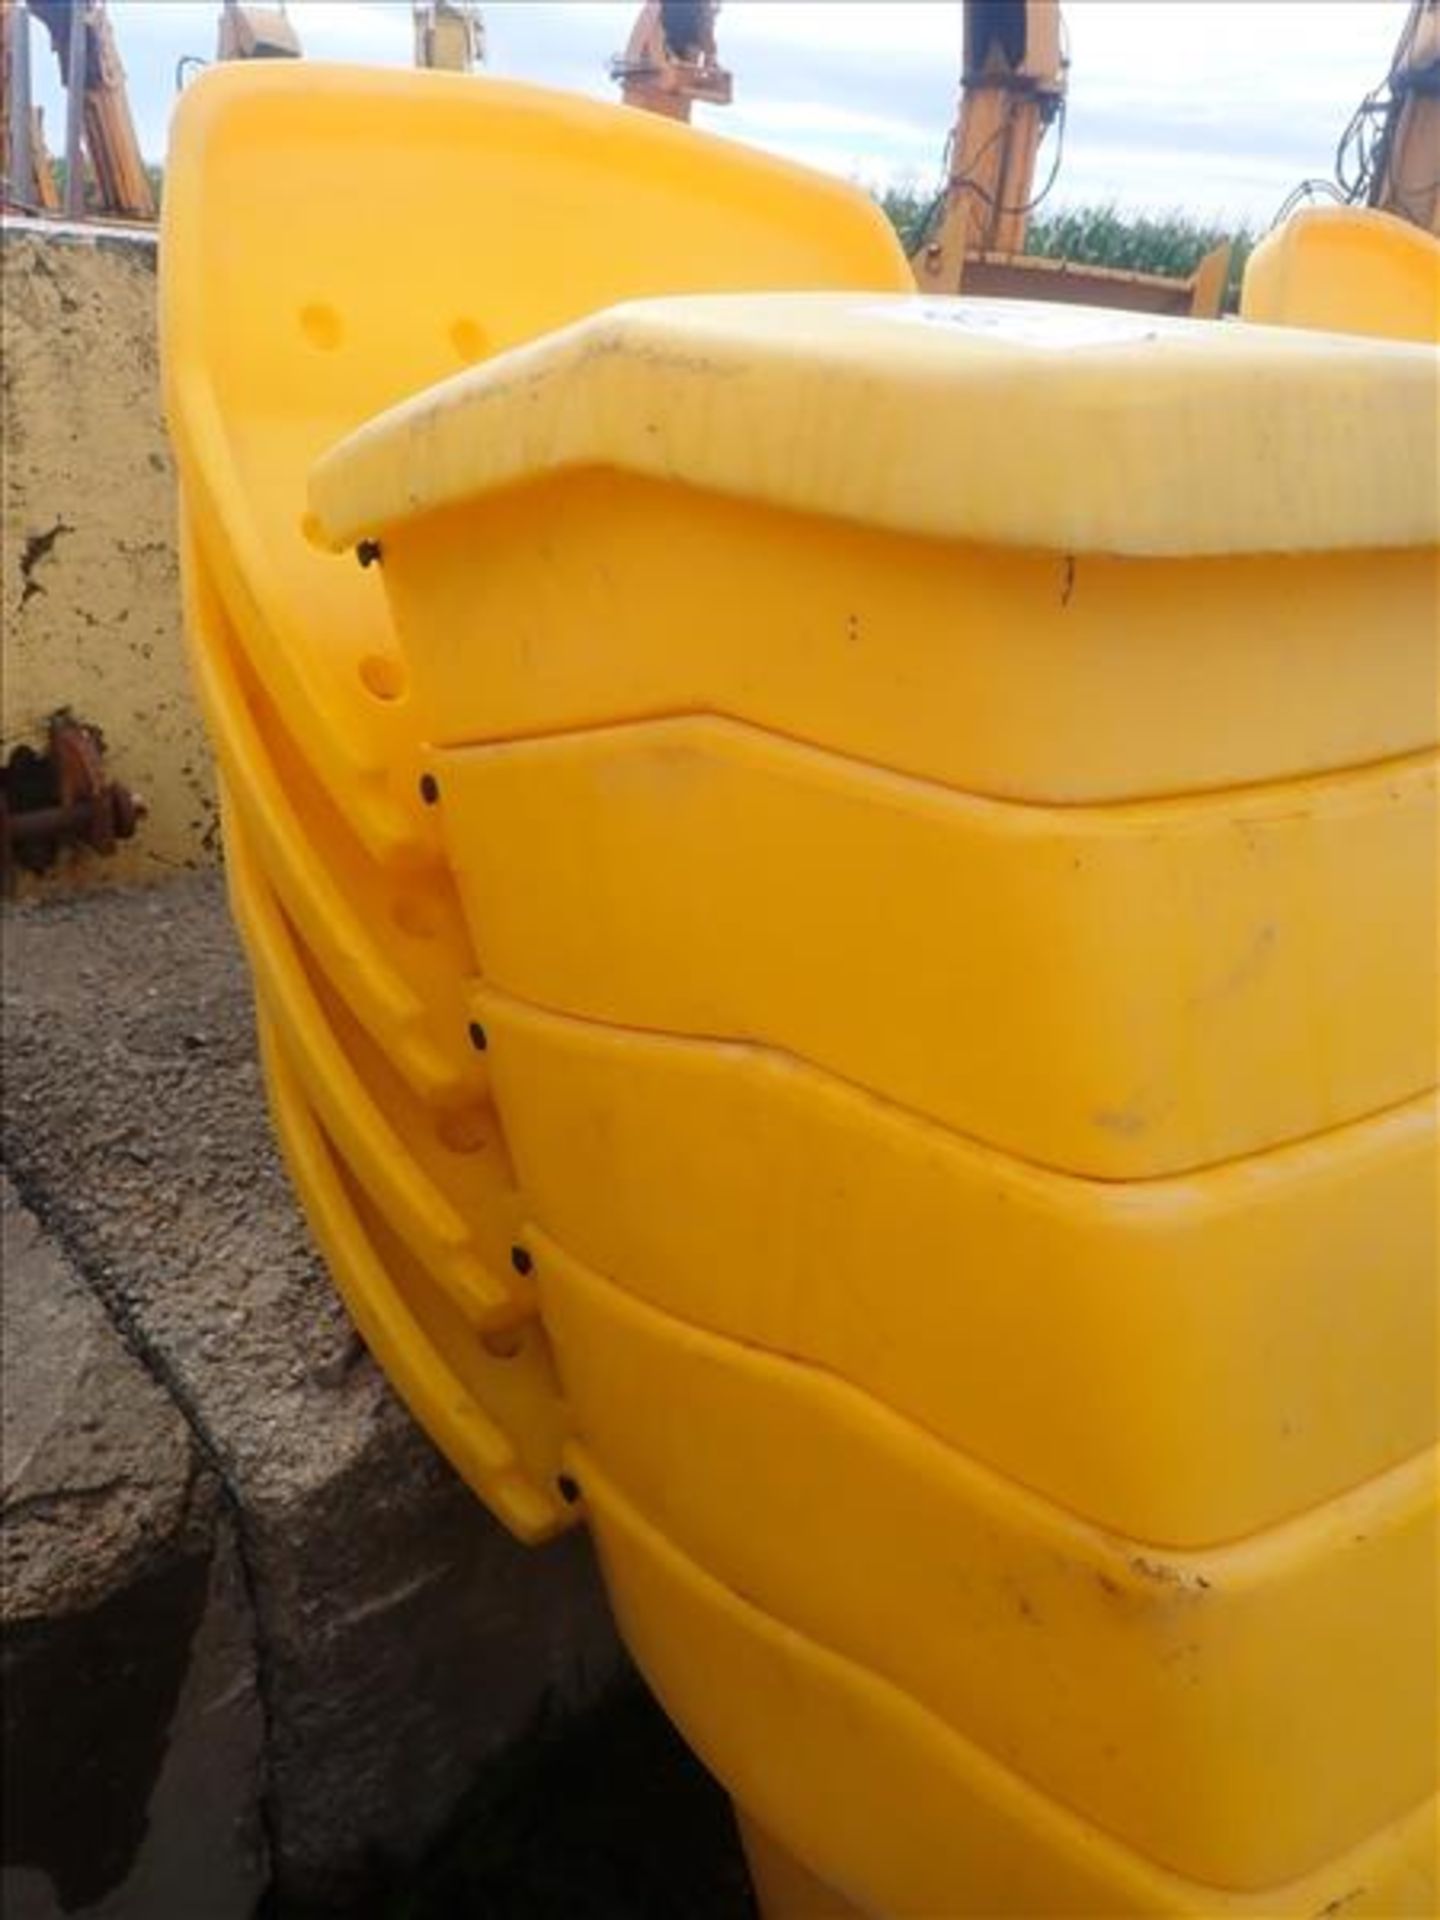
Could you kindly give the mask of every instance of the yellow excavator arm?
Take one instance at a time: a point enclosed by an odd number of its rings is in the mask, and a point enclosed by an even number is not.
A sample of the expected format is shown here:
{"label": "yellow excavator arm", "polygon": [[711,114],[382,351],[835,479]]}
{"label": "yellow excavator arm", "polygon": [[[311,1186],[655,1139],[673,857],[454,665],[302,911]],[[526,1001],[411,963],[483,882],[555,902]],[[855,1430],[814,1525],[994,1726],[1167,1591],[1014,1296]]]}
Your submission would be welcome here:
{"label": "yellow excavator arm", "polygon": [[237,0],[224,0],[219,27],[217,58],[223,61],[256,58],[296,58],[302,51],[298,35],[283,5],[269,6],[240,5]]}
{"label": "yellow excavator arm", "polygon": [[1061,20],[1057,0],[968,0],[964,7],[964,48],[960,104],[947,149],[947,178],[937,215],[912,261],[921,286],[954,291],[966,255],[987,252],[1018,254],[1024,247],[1039,148],[1064,101],[1067,65],[1061,47]]}
{"label": "yellow excavator arm", "polygon": [[17,211],[59,213],[61,204],[53,165],[46,146],[42,110],[33,102],[31,86],[30,20],[24,5],[0,4],[0,145],[4,166],[4,206]]}
{"label": "yellow excavator arm", "polygon": [[1440,233],[1440,0],[1413,0],[1388,76],[1388,100],[1367,196],[1369,205],[1398,216],[1431,233]]}
{"label": "yellow excavator arm", "polygon": [[621,85],[623,103],[683,121],[689,121],[693,101],[698,99],[713,104],[729,104],[733,93],[733,75],[719,63],[715,37],[715,18],[719,11],[718,0],[644,0],[624,53],[611,60],[610,76]]}
{"label": "yellow excavator arm", "polygon": [[[1192,277],[1182,278],[1036,256],[1025,252],[1030,217],[1058,171],[1068,70],[1058,0],[965,0],[962,82],[958,114],[946,147],[946,179],[909,259],[921,291],[1057,301],[1153,312],[1209,316],[1220,312],[1227,283],[1230,247],[1222,243],[1203,258]],[[1045,184],[1036,190],[1037,161],[1046,132],[1055,126],[1055,154]]]}
{"label": "yellow excavator arm", "polygon": [[[66,212],[72,215],[88,211],[138,220],[155,219],[156,199],[144,164],[126,90],[125,75],[104,0],[29,0],[29,12],[47,28],[67,89],[72,136],[67,140]],[[93,202],[87,206],[86,172],[93,182]]]}
{"label": "yellow excavator arm", "polygon": [[416,66],[423,69],[469,72],[486,61],[486,47],[484,25],[480,7],[471,0],[414,0],[413,11]]}

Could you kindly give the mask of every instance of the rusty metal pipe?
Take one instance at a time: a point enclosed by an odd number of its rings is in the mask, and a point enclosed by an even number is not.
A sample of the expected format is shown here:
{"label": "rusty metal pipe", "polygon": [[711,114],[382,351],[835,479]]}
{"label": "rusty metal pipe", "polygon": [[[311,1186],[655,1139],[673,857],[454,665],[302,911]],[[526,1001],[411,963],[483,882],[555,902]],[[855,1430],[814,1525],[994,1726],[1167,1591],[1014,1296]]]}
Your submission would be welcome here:
{"label": "rusty metal pipe", "polygon": [[101,855],[112,853],[119,841],[131,838],[146,810],[139,798],[122,785],[109,779],[104,768],[103,742],[99,730],[62,711],[49,721],[47,751],[40,753],[29,747],[18,747],[0,773],[0,867],[8,881],[17,865],[38,873],[49,869],[66,846],[83,846]]}

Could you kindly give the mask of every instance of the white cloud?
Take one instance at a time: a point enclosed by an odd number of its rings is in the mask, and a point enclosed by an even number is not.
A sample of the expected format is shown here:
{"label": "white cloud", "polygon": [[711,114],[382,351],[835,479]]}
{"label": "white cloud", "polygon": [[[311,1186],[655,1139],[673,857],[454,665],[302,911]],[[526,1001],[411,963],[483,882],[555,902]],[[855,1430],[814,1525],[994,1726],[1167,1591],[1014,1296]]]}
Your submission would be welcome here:
{"label": "white cloud", "polygon": [[862,55],[867,62],[884,57],[887,49],[919,51],[959,65],[962,11],[959,5],[942,4],[940,0],[880,0],[880,5],[841,0],[839,4],[817,4],[817,0],[726,0],[719,20],[726,50],[779,45],[803,51],[822,45],[832,50],[845,50]]}
{"label": "white cloud", "polygon": [[930,131],[914,121],[822,102],[761,96],[745,98],[736,109],[722,116],[727,120],[743,116],[773,132],[807,136],[813,133],[841,134],[858,141],[869,139],[888,143],[915,137],[930,138]]}
{"label": "white cloud", "polygon": [[[1294,0],[1068,0],[1064,13],[1072,58],[1065,160],[1056,195],[1070,201],[1095,194],[1129,207],[1173,206],[1264,221],[1292,184],[1331,167],[1336,142],[1361,95],[1382,78],[1405,17],[1407,0],[1333,0],[1303,7]],[[697,123],[839,173],[876,182],[935,178],[958,87],[962,9],[945,0],[727,0],[719,22],[721,55],[737,74],[734,107],[698,109]],[[636,9],[626,0],[493,0],[485,8],[492,72],[614,98],[607,62],[625,43]],[[111,10],[145,150],[162,154],[178,58],[213,55],[219,0],[111,0]],[[309,57],[404,65],[411,59],[410,0],[291,0],[291,14]],[[38,89],[54,146],[62,144],[63,99],[47,36],[36,28]]]}

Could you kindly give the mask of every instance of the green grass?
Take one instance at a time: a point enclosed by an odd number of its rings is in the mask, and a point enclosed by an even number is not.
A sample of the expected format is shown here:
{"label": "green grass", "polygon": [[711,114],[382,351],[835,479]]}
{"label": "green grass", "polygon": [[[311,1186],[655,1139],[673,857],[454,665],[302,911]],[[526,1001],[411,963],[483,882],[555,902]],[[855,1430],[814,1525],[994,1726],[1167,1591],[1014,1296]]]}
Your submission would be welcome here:
{"label": "green grass", "polygon": [[1183,278],[1193,273],[1204,255],[1221,243],[1231,241],[1230,292],[1236,298],[1244,262],[1255,242],[1255,235],[1243,227],[1236,229],[1198,220],[1179,212],[1157,215],[1131,215],[1109,205],[1066,207],[1036,215],[1031,221],[1025,250],[1032,254]]}

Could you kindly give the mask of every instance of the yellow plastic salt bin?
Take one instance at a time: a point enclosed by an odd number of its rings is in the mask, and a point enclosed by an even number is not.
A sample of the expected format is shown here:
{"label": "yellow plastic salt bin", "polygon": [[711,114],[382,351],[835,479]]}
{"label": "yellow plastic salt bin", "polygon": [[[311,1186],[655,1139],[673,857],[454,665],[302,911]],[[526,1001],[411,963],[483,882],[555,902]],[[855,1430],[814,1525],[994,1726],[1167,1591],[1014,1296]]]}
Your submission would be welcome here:
{"label": "yellow plastic salt bin", "polygon": [[1241,315],[1251,322],[1312,328],[1434,344],[1440,341],[1440,239],[1397,217],[1371,208],[1336,207],[1305,209],[1293,215],[1259,244],[1248,260],[1242,284]]}
{"label": "yellow plastic salt bin", "polygon": [[257,986],[271,1106],[295,1183],[340,1289],[376,1355],[452,1461],[516,1534],[535,1540],[575,1519],[555,1487],[566,1417],[517,1242],[523,1211],[467,1002],[477,963],[423,790],[414,704],[375,573],[325,551],[307,514],[304,479],[315,454],[380,408],[457,370],[629,295],[729,287],[905,287],[910,275],[888,222],[858,190],[653,117],[495,79],[281,63],[214,69],[185,90],[172,129],[161,258],[162,339],[167,410],[180,473],[185,630],[193,677],[223,776],[228,881]]}
{"label": "yellow plastic salt bin", "polygon": [[569,1451],[627,1638],[676,1720],[736,1798],[771,1910],[905,1915],[1433,1913],[1436,1667],[1435,1105],[1436,356],[1424,347],[999,303],[817,295],[636,302],[454,380],[368,424],[316,465],[310,505],[331,543],[376,542],[446,850],[482,974],[470,997],[528,1222],[523,1235],[577,1438]]}

